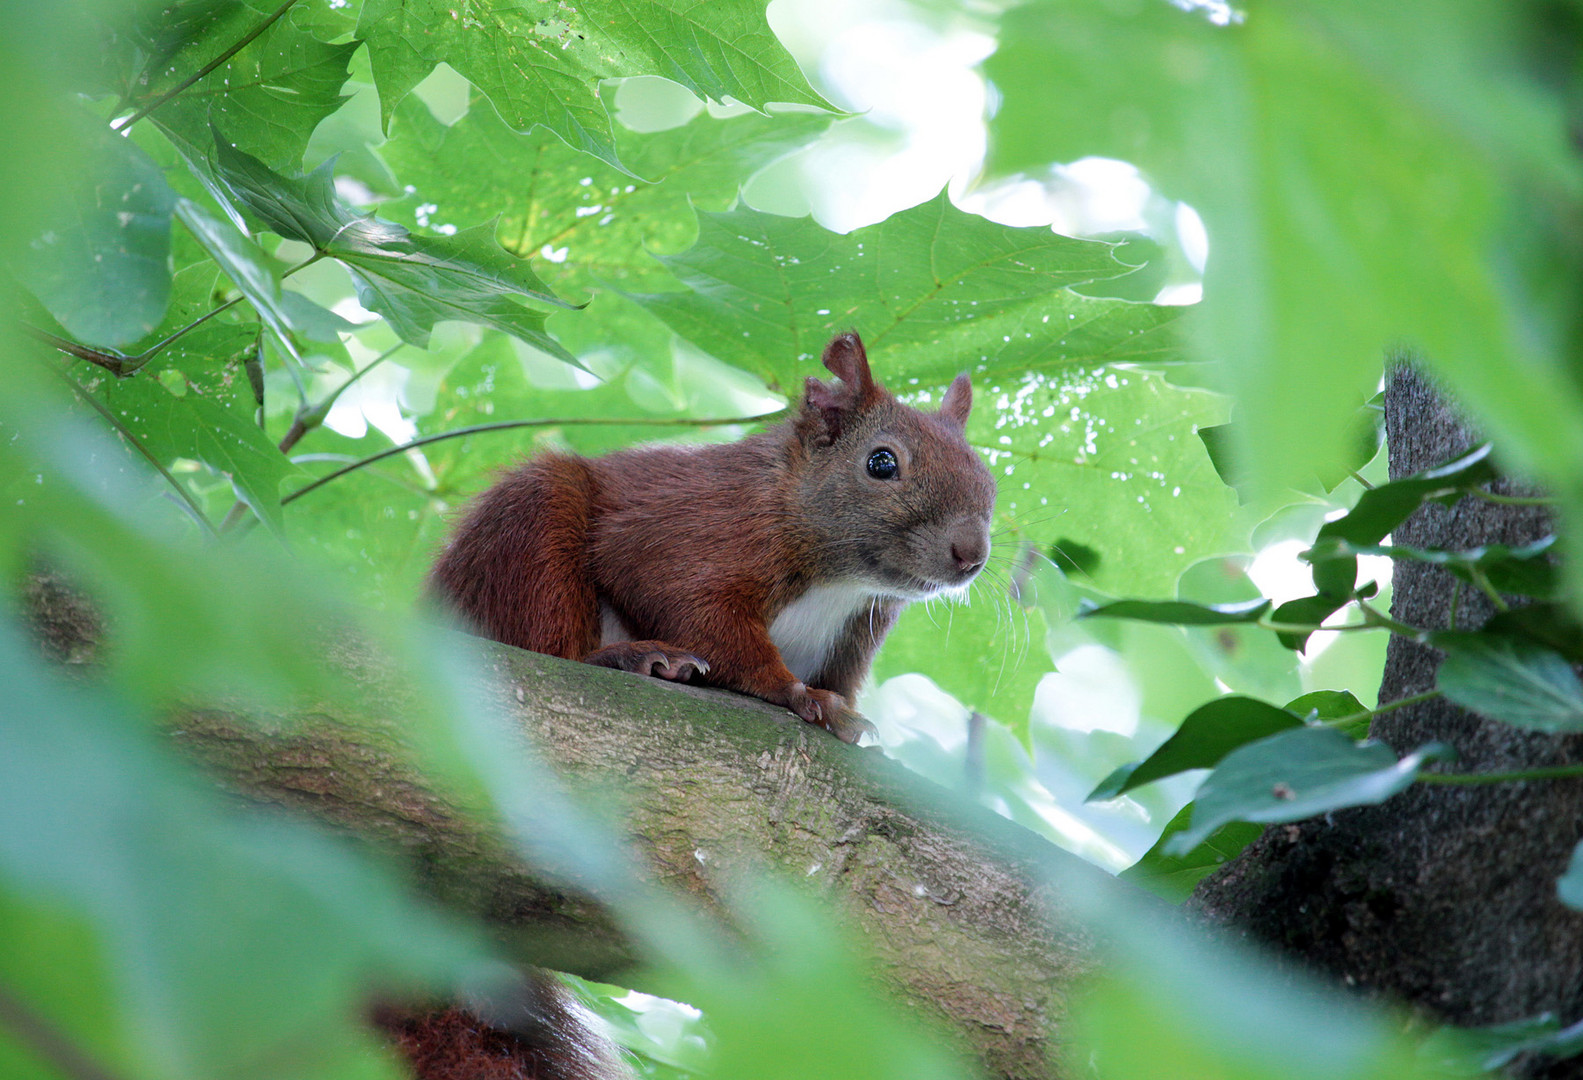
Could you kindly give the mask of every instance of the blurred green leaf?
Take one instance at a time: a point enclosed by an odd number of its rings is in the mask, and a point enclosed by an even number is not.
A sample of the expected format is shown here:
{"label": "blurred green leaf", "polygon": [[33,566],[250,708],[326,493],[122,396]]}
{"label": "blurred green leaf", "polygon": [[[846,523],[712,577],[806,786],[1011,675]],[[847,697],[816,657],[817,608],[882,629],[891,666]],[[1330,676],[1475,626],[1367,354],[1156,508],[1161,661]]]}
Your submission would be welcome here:
{"label": "blurred green leaf", "polygon": [[1098,785],[1086,798],[1090,801],[1114,798],[1141,785],[1190,769],[1214,767],[1234,749],[1289,728],[1301,726],[1302,716],[1253,698],[1232,695],[1216,699],[1197,708],[1183,720],[1177,731],[1145,760],[1120,767]]}
{"label": "blurred green leaf", "polygon": [[1193,812],[1193,803],[1188,803],[1168,822],[1158,841],[1132,866],[1122,871],[1119,878],[1173,902],[1181,903],[1190,896],[1197,883],[1234,857],[1263,833],[1264,825],[1235,821],[1222,825],[1191,850],[1180,854],[1166,854],[1166,849],[1177,835],[1187,829]]}
{"label": "blurred green leaf", "polygon": [[683,336],[717,357],[756,373],[769,384],[793,395],[832,334],[854,328],[862,334],[876,373],[896,390],[908,380],[941,387],[963,369],[995,379],[1129,360],[1170,361],[1178,348],[1173,323],[1183,309],[1078,296],[1064,286],[1127,273],[1131,268],[1114,259],[1111,245],[1061,236],[1044,227],[1007,227],[957,209],[943,191],[933,199],[845,235],[828,231],[809,218],[783,217],[746,208],[699,215],[697,242],[685,252],[659,258],[691,291],[655,293],[633,297]]}
{"label": "blurred green leaf", "polygon": [[544,332],[544,314],[521,306],[513,296],[563,306],[526,263],[513,258],[495,243],[493,226],[480,226],[448,237],[413,234],[402,226],[355,213],[335,195],[330,161],[307,175],[287,178],[231,145],[216,133],[219,176],[238,201],[269,228],[287,239],[299,240],[344,264],[353,277],[362,305],[385,316],[403,340],[425,348],[435,323],[446,319],[473,322],[507,332],[571,364],[578,361]]}
{"label": "blurred green leaf", "polygon": [[749,894],[739,891],[733,908],[748,926],[757,963],[728,967],[694,966],[676,995],[703,1010],[716,1041],[709,1075],[767,1080],[801,1080],[808,1075],[809,1046],[817,1046],[821,1067],[844,1080],[964,1080],[974,1072],[883,990],[872,974],[865,950],[829,911],[770,881],[763,881]]}
{"label": "blurred green leaf", "polygon": [[1100,617],[1123,618],[1178,625],[1223,625],[1245,623],[1258,623],[1270,609],[1271,600],[1261,599],[1225,604],[1208,605],[1179,601],[1121,600],[1090,607],[1083,611],[1083,617]]}
{"label": "blurred green leaf", "polygon": [[1565,605],[1551,603],[1536,603],[1495,613],[1481,630],[1489,634],[1526,639],[1551,648],[1574,663],[1583,663],[1583,626]]}
{"label": "blurred green leaf", "polygon": [[698,1010],[688,1005],[606,984],[596,983],[564,974],[559,977],[577,991],[585,1003],[605,1021],[612,1038],[628,1051],[639,1056],[641,1073],[645,1080],[681,1080],[708,1071],[711,1037],[707,1024]]}
{"label": "blurred green leaf", "polygon": [[170,299],[171,218],[175,197],[157,166],[135,145],[86,115],[71,111],[64,116],[65,130],[54,135],[71,141],[83,157],[78,169],[53,181],[48,216],[35,229],[25,252],[19,253],[18,277],[72,336],[89,345],[121,346],[144,336],[163,319]]}
{"label": "blurred green leaf", "polygon": [[1133,891],[1114,886],[1095,890],[1084,906],[1085,914],[1101,935],[1102,958],[1074,991],[1061,1062],[1062,1075],[1143,1080],[1432,1080],[1477,1075],[1461,1064],[1428,1063],[1418,1056],[1419,1037],[1400,1022],[1313,976],[1215,936]]}
{"label": "blurred green leaf", "polygon": [[502,0],[483,0],[468,7],[465,19],[440,0],[365,0],[356,35],[368,44],[386,123],[405,96],[441,61],[448,64],[485,94],[508,126],[523,133],[542,125],[574,148],[620,168],[611,122],[595,88],[603,78],[659,74],[717,102],[728,96],[758,109],[773,101],[829,107],[811,88],[769,28],[759,0],[717,0],[705,7],[686,0],[636,0],[616,6],[587,9],[569,5],[542,12]]}
{"label": "blurred green leaf", "polygon": [[1454,756],[1448,745],[1430,743],[1399,759],[1384,743],[1360,743],[1331,728],[1298,727],[1240,747],[1227,755],[1201,786],[1195,799],[1191,826],[1165,846],[1166,853],[1180,855],[1193,849],[1226,823],[1236,821],[1267,823],[1296,821],[1341,808],[1379,803],[1410,786],[1425,763]]}
{"label": "blurred green leaf", "polygon": [[1506,1023],[1474,1028],[1445,1027],[1431,1034],[1422,1045],[1419,1058],[1450,1071],[1458,1067],[1492,1073],[1502,1070],[1521,1055],[1532,1054],[1554,1059],[1563,1059],[1583,1054],[1583,1021],[1564,1028],[1554,1014],[1546,1013]]}
{"label": "blurred green leaf", "polygon": [[[487,957],[479,942],[418,905],[344,843],[297,825],[240,811],[171,761],[147,730],[102,698],[51,685],[13,627],[0,627],[0,664],[9,700],[0,724],[7,749],[0,762],[0,894],[25,904],[48,902],[81,917],[94,934],[111,1025],[86,1041],[139,1073],[210,1077],[322,1076],[322,1068],[366,1056],[373,1047],[356,1014],[372,992],[458,986]],[[44,994],[28,1004],[74,1037],[84,1022],[73,996]],[[35,946],[10,934],[33,928],[8,922],[0,930],[0,968],[8,969]],[[388,1064],[376,1075],[395,1076]]]}
{"label": "blurred green leaf", "polygon": [[1558,600],[1562,584],[1558,566],[1549,560],[1557,537],[1551,535],[1528,544],[1513,546],[1493,544],[1463,551],[1454,551],[1397,544],[1354,545],[1346,541],[1330,539],[1304,554],[1317,567],[1321,561],[1371,555],[1414,561],[1442,567],[1464,582],[1476,584],[1481,577],[1501,593]]}
{"label": "blurred green leaf", "polygon": [[909,604],[876,657],[872,678],[877,682],[908,672],[922,672],[967,707],[993,716],[1022,739],[1027,739],[1029,712],[1038,683],[1054,667],[1044,647],[1045,623],[1042,611],[1008,595],[995,583],[982,580],[974,586],[969,604]]}
{"label": "blurred green leaf", "polygon": [[1436,674],[1436,684],[1448,700],[1481,715],[1520,727],[1556,734],[1583,732],[1583,686],[1567,660],[1551,649],[1524,641],[1484,634],[1441,633],[1433,635],[1433,643],[1447,653]]}
{"label": "blurred green leaf", "polygon": [[1557,882],[1558,895],[1561,901],[1572,908],[1583,911],[1583,842],[1574,849],[1566,871]]}
{"label": "blurred green leaf", "polygon": [[[283,527],[280,482],[300,473],[249,416],[187,384],[179,397],[154,378],[142,375],[124,379],[97,377],[91,391],[115,416],[126,432],[165,465],[180,456],[203,462],[230,479],[239,497],[277,534]],[[230,359],[234,379],[246,381],[239,371],[241,355]]]}
{"label": "blurred green leaf", "polygon": [[1580,169],[1559,106],[1512,61],[1525,35],[1538,32],[1527,11],[1466,2],[1375,4],[1362,0],[1232,8],[1159,2],[1115,5],[1038,0],[1014,7],[1000,22],[1000,46],[984,64],[1005,102],[991,121],[991,171],[1002,174],[1095,155],[1136,162],[1165,196],[1192,203],[1205,222],[1212,245],[1195,353],[1227,365],[1238,396],[1241,454],[1265,481],[1292,485],[1345,459],[1348,414],[1377,388],[1383,355],[1405,339],[1422,346],[1514,458],[1541,469],[1558,490],[1575,491],[1583,454],[1583,395],[1568,370],[1570,304],[1546,277],[1526,294],[1510,274],[1512,218],[1563,232],[1578,203]]}
{"label": "blurred green leaf", "polygon": [[[1331,491],[1369,463],[1379,451],[1383,436],[1383,405],[1372,401],[1357,410],[1349,420],[1350,438],[1344,449],[1346,455],[1333,467],[1325,470],[1315,481],[1326,491]],[[1243,497],[1253,478],[1253,470],[1245,465],[1238,455],[1246,447],[1246,440],[1236,432],[1234,423],[1200,428],[1198,433],[1223,481],[1239,491],[1239,497]]]}
{"label": "blurred green leaf", "polygon": [[[1204,670],[1232,691],[1279,702],[1299,694],[1301,687],[1298,659],[1264,628],[1253,624],[1225,624],[1208,627],[1188,627],[1182,632]],[[1262,592],[1246,573],[1253,560],[1246,556],[1216,556],[1187,567],[1178,580],[1178,599],[1196,603],[1218,604],[1260,599]]]}

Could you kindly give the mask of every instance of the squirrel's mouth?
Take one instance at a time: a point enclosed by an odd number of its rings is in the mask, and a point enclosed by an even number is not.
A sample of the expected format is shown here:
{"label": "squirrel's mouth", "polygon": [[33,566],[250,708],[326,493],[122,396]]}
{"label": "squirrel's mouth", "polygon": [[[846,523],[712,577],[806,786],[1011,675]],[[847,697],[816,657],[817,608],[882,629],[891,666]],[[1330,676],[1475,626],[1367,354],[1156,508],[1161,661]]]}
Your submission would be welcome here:
{"label": "squirrel's mouth", "polygon": [[953,599],[962,602],[966,601],[970,585],[977,575],[976,572],[959,580],[953,581],[937,581],[912,574],[899,575],[905,580],[899,583],[895,593],[902,599],[909,601],[925,601],[938,598]]}

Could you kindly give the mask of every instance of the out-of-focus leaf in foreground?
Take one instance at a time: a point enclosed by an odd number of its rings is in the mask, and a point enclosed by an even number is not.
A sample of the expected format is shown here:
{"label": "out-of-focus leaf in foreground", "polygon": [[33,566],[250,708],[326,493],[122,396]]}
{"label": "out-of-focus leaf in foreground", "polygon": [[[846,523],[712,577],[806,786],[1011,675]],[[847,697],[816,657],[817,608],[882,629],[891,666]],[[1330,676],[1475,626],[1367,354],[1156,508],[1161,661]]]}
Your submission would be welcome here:
{"label": "out-of-focus leaf in foreground", "polygon": [[[0,977],[6,990],[89,1058],[128,1067],[129,1074],[203,1077],[326,1076],[348,1066],[365,1076],[396,1076],[357,1019],[373,992],[455,987],[486,957],[481,944],[421,906],[345,844],[300,825],[239,811],[173,761],[145,725],[124,715],[107,698],[54,684],[13,624],[0,626],[0,673],[8,692],[0,722],[0,896]],[[8,1011],[0,1059],[35,1049]],[[70,977],[51,976],[51,966],[71,966]]]}
{"label": "out-of-focus leaf in foreground", "polygon": [[[1347,416],[1375,392],[1385,351],[1408,342],[1423,348],[1510,455],[1572,498],[1583,488],[1583,398],[1573,341],[1578,260],[1560,248],[1583,193],[1583,175],[1560,108],[1521,73],[1514,57],[1529,13],[1468,2],[1312,2],[1232,8],[1151,0],[1131,5],[1035,0],[1012,9],[1001,24],[1000,47],[985,65],[1006,103],[992,120],[992,168],[1005,173],[1098,154],[1139,163],[1165,196],[1187,200],[1203,215],[1211,244],[1195,353],[1230,365],[1229,386],[1242,402],[1235,431],[1243,458],[1264,482],[1302,483],[1346,458]],[[1530,283],[1508,271],[1514,257],[1532,258],[1549,244],[1551,273]]]}
{"label": "out-of-focus leaf in foreground", "polygon": [[62,113],[63,129],[51,134],[70,143],[80,156],[76,169],[50,183],[46,219],[32,222],[35,230],[16,266],[19,278],[66,330],[84,342],[110,347],[124,345],[146,335],[163,317],[171,294],[170,231],[175,196],[158,168],[140,148],[85,115],[72,111]]}

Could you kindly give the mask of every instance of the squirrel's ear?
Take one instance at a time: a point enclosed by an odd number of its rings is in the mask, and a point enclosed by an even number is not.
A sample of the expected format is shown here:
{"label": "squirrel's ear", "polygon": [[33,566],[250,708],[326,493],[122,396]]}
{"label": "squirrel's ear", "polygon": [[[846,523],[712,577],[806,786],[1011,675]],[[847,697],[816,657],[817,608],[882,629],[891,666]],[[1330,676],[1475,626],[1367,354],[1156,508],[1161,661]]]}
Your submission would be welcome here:
{"label": "squirrel's ear", "polygon": [[839,438],[847,417],[855,410],[854,394],[846,386],[828,384],[810,376],[806,381],[799,425],[816,444],[827,446],[835,443]]}
{"label": "squirrel's ear", "polygon": [[957,376],[950,385],[943,398],[939,412],[941,416],[960,429],[964,428],[970,412],[972,401],[972,392],[969,376],[964,373]]}
{"label": "squirrel's ear", "polygon": [[842,383],[853,391],[858,405],[867,404],[875,393],[875,389],[865,349],[857,332],[848,332],[834,337],[826,347],[822,359],[824,366],[841,379]]}

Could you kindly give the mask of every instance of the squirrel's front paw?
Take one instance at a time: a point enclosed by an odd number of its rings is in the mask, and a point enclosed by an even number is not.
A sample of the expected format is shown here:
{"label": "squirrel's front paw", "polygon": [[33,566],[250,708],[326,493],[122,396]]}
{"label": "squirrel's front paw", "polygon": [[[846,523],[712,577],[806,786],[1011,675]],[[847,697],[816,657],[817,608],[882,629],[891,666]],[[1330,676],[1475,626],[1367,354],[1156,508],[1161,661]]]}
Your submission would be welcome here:
{"label": "squirrel's front paw", "polygon": [[844,742],[856,743],[864,733],[874,734],[875,730],[869,722],[847,706],[845,699],[840,695],[829,691],[809,688],[799,681],[788,689],[786,706],[807,722],[826,729]]}

